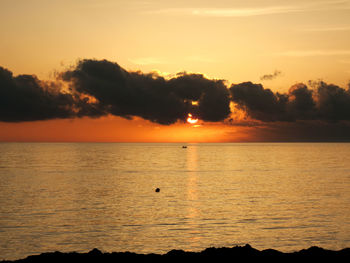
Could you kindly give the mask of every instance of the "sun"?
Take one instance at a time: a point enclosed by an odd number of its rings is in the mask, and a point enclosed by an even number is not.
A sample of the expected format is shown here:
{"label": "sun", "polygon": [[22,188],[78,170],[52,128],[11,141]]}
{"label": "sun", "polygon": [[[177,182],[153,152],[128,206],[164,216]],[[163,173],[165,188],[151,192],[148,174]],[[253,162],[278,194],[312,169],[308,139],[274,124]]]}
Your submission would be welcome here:
{"label": "sun", "polygon": [[189,113],[188,115],[187,122],[191,124],[196,124],[198,121],[198,119],[196,119],[192,118],[192,114]]}

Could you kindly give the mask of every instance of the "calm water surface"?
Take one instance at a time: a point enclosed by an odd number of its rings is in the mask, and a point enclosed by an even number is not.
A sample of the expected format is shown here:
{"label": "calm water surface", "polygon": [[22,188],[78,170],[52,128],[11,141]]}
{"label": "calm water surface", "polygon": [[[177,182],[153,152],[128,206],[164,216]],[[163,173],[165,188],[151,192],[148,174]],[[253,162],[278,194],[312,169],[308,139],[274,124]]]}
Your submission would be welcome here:
{"label": "calm water surface", "polygon": [[[308,143],[188,144],[188,149],[183,149],[181,144],[62,143],[0,143],[0,259],[14,259],[50,251],[69,251],[86,252],[96,247],[103,251],[131,251],[139,253],[165,253],[172,249],[199,251],[212,246],[216,247],[240,245],[248,243],[259,249],[272,248],[287,252],[309,247],[315,245],[330,249],[341,249],[350,246],[350,144],[334,143]],[[154,192],[158,186],[161,192]]]}

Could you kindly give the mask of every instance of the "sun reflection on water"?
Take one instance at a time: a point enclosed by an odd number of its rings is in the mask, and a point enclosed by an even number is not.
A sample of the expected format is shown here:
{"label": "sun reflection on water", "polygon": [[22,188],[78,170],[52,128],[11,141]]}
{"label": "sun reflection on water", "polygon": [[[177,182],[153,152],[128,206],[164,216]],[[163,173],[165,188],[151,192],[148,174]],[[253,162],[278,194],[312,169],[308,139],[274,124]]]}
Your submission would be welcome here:
{"label": "sun reflection on water", "polygon": [[200,244],[201,235],[198,235],[201,233],[199,229],[198,221],[200,214],[199,208],[200,204],[198,203],[199,199],[198,180],[198,160],[197,145],[192,143],[187,149],[187,169],[188,173],[187,182],[187,200],[188,204],[187,209],[187,213],[188,225],[191,230],[191,234],[188,241],[192,245],[190,246],[195,246]]}

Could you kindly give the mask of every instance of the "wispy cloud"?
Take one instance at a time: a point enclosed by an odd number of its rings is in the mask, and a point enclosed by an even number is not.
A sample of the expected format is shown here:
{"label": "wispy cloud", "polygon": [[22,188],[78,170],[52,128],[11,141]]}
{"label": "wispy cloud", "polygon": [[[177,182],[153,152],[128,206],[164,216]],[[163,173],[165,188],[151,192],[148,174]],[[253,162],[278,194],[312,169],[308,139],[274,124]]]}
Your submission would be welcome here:
{"label": "wispy cloud", "polygon": [[165,63],[165,59],[161,58],[153,57],[139,57],[141,58],[136,58],[130,59],[128,60],[134,64],[141,65],[150,65],[159,64],[163,64]]}
{"label": "wispy cloud", "polygon": [[292,6],[270,6],[272,7],[252,8],[248,8],[234,9],[230,8],[220,9],[196,9],[192,10],[192,15],[198,16],[221,17],[242,17],[255,16],[275,14],[280,14],[299,11],[297,10],[299,9]]}
{"label": "wispy cloud", "polygon": [[346,55],[350,55],[350,50],[291,50],[293,51],[288,51],[276,53],[275,55],[279,56],[294,57],[301,57],[320,56],[337,56],[342,55],[342,56]]}
{"label": "wispy cloud", "polygon": [[298,11],[293,8],[294,7],[288,6],[270,6],[272,7],[254,8],[172,8],[162,9],[149,11],[146,13],[153,14],[180,15],[198,16],[198,17],[202,16],[207,17],[243,17],[274,14],[278,14]]}
{"label": "wispy cloud", "polygon": [[341,31],[350,31],[350,25],[348,26],[336,26],[314,27],[304,28],[300,28],[299,31],[310,32],[324,32]]}
{"label": "wispy cloud", "polygon": [[350,2],[346,0],[341,0],[337,1],[336,0],[332,1],[324,1],[316,3],[306,3],[298,5],[286,5],[266,6],[250,8],[199,8],[170,8],[151,10],[146,13],[153,14],[180,15],[187,15],[209,17],[245,17],[256,16],[291,13],[311,11],[328,10],[346,9],[350,9]]}
{"label": "wispy cloud", "polygon": [[339,63],[348,64],[350,64],[350,60],[338,60]]}
{"label": "wispy cloud", "polygon": [[278,70],[275,70],[273,74],[266,74],[260,77],[260,80],[272,80],[276,78],[282,74],[282,72]]}
{"label": "wispy cloud", "polygon": [[186,59],[190,61],[196,62],[211,63],[217,62],[218,61],[214,59],[207,56],[201,55],[193,55],[186,58]]}

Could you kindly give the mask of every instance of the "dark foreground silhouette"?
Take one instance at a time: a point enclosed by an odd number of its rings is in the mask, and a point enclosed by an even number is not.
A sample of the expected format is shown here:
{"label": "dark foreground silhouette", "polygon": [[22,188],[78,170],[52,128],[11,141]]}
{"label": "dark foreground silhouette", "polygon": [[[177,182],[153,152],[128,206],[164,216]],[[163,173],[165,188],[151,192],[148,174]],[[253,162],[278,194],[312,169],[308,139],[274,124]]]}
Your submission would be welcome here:
{"label": "dark foreground silhouette", "polygon": [[200,252],[188,252],[181,250],[173,250],[165,254],[138,254],[130,252],[123,252],[103,253],[96,248],[87,253],[78,253],[74,252],[66,253],[57,252],[47,253],[43,253],[39,255],[28,256],[27,258],[13,261],[2,261],[3,263],[8,262],[94,262],[167,262],[171,261],[182,262],[196,262],[206,260],[224,262],[222,261],[235,262],[244,262],[245,259],[251,259],[262,260],[267,259],[271,261],[281,262],[303,260],[307,260],[309,263],[311,259],[328,260],[324,262],[350,262],[350,248],[343,249],[338,251],[328,250],[317,247],[312,247],[295,252],[285,253],[273,249],[261,250],[261,251],[253,248],[249,245],[244,246],[238,246],[230,248],[208,248]]}

